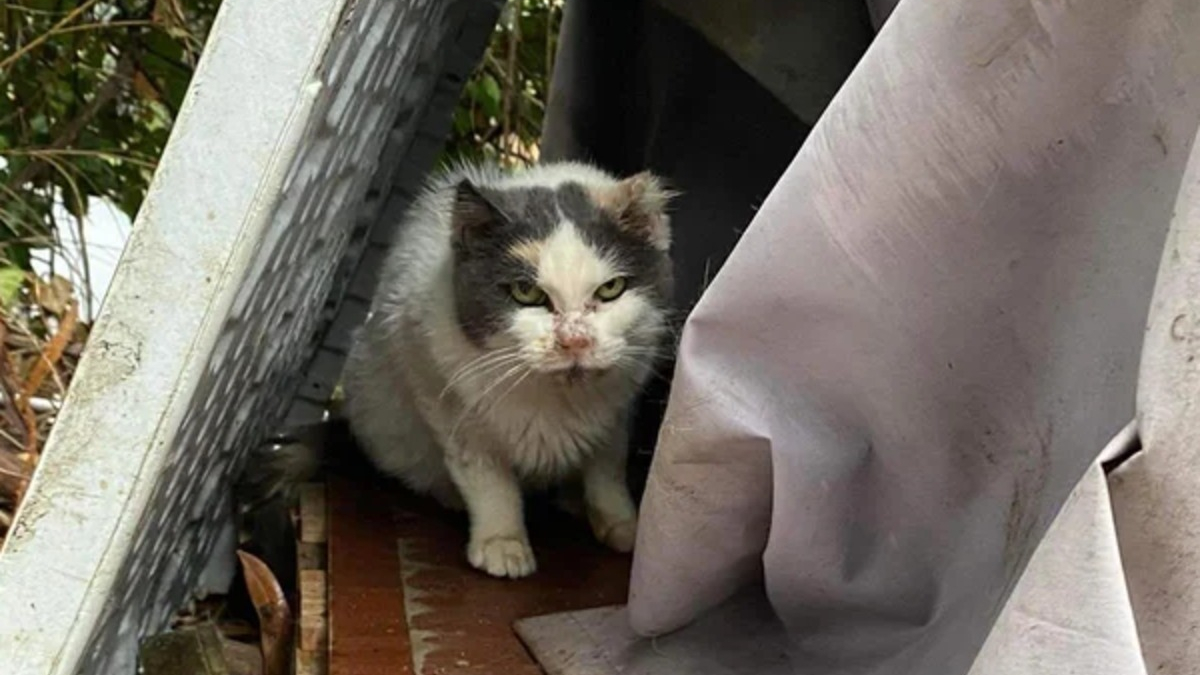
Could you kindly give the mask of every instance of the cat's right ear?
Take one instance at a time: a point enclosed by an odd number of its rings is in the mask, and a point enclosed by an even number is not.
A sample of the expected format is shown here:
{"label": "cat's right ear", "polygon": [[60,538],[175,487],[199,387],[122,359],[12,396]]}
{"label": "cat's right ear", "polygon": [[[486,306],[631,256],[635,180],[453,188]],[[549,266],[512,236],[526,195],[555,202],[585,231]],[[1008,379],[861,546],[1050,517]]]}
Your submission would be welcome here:
{"label": "cat's right ear", "polygon": [[456,185],[451,216],[451,221],[455,242],[461,245],[468,245],[506,221],[502,212],[483,195],[478,188],[467,179],[463,179]]}

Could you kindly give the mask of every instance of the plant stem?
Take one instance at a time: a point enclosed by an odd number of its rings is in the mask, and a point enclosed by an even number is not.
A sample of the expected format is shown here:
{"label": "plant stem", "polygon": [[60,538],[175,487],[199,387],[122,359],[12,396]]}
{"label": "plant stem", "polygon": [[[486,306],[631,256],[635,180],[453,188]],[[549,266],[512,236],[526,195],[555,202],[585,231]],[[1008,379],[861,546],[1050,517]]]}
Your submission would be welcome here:
{"label": "plant stem", "polygon": [[87,0],[68,14],[56,24],[48,30],[17,50],[12,54],[0,62],[0,71],[6,70],[19,58],[50,38],[59,33],[61,29],[72,22],[98,2],[98,0]]}
{"label": "plant stem", "polygon": [[[131,75],[134,62],[131,54],[127,53],[122,55],[115,71],[101,86],[94,97],[79,113],[74,119],[64,125],[54,141],[46,150],[53,150],[57,154],[75,154],[63,149],[71,144],[101,110],[120,94],[125,83]],[[18,191],[24,185],[38,178],[49,167],[43,159],[30,162],[8,182],[9,187]],[[23,153],[8,150],[7,154],[28,154],[36,157],[38,153],[33,151]],[[51,154],[44,151],[37,151],[46,154]]]}
{"label": "plant stem", "polygon": [[502,127],[503,131],[500,141],[501,146],[505,143],[512,133],[513,101],[513,96],[517,86],[517,59],[518,49],[521,38],[521,27],[520,22],[523,5],[523,0],[512,0],[511,9],[512,18],[508,38],[508,45],[506,75],[507,85],[504,90]]}
{"label": "plant stem", "polygon": [[58,35],[89,30],[98,30],[111,28],[128,27],[148,27],[153,25],[152,21],[140,20],[117,20],[115,21],[87,23],[63,28],[54,32]]}

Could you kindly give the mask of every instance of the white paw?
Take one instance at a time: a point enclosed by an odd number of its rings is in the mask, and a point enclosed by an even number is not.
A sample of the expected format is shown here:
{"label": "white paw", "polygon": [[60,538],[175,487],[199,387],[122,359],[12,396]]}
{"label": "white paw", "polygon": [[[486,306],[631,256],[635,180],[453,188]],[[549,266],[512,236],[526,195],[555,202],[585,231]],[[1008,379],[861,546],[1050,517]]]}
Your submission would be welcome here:
{"label": "white paw", "polygon": [[499,536],[478,541],[472,540],[468,546],[468,559],[471,565],[480,570],[497,577],[520,578],[532,574],[536,569],[536,561],[532,550],[526,538],[518,537]]}
{"label": "white paw", "polygon": [[632,552],[636,540],[637,528],[637,519],[629,519],[610,525],[599,525],[595,527],[595,533],[598,539],[607,546],[616,551],[623,553]]}

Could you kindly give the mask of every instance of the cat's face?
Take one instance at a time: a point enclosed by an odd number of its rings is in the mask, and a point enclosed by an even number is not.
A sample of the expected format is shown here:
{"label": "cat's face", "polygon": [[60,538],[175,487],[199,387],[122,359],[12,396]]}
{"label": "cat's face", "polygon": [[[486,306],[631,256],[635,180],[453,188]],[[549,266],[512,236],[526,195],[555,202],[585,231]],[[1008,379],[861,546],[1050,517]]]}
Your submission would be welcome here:
{"label": "cat's face", "polygon": [[570,379],[602,372],[643,370],[654,358],[666,326],[666,307],[671,291],[668,220],[663,212],[666,196],[653,176],[641,174],[613,185],[591,186],[569,183],[557,187],[479,188],[464,182],[457,187],[454,210],[455,300],[460,325],[471,343],[488,352],[498,352],[496,359],[538,373],[562,374]]}

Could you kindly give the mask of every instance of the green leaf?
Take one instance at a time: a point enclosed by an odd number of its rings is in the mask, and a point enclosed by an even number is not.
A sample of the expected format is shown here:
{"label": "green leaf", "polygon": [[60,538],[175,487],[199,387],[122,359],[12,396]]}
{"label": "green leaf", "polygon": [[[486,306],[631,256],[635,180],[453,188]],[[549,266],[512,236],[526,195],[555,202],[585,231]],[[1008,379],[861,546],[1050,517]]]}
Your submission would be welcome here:
{"label": "green leaf", "polygon": [[484,74],[481,80],[481,103],[489,116],[496,117],[500,115],[503,94],[500,86],[497,80],[489,74]]}
{"label": "green leaf", "polygon": [[26,278],[26,272],[18,267],[6,265],[0,268],[0,306],[5,308],[10,307],[18,300],[20,292]]}
{"label": "green leaf", "polygon": [[30,127],[34,133],[41,134],[47,134],[49,131],[49,123],[45,114],[37,114],[32,117],[30,121]]}

